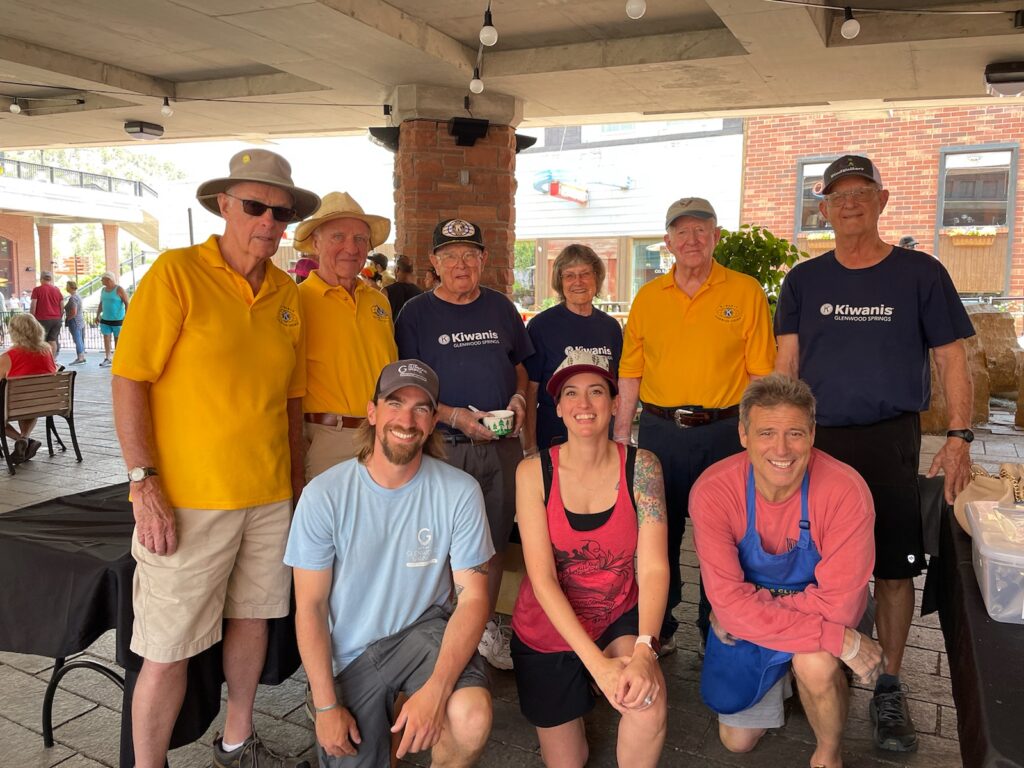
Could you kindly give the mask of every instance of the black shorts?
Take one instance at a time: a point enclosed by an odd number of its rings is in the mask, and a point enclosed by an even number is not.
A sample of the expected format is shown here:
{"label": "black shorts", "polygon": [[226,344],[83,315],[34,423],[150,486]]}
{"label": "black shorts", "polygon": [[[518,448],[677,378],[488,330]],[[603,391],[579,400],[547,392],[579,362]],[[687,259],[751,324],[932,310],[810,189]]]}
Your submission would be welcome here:
{"label": "black shorts", "polygon": [[[592,679],[579,657],[572,651],[544,653],[530,648],[513,633],[510,645],[521,712],[532,725],[539,728],[550,728],[570,722],[588,713],[594,706],[597,700]],[[638,607],[634,606],[609,626],[596,642],[599,648],[604,649],[619,637],[638,634]]]}
{"label": "black shorts", "polygon": [[925,561],[918,481],[921,437],[919,413],[906,413],[900,416],[870,425],[838,427],[816,426],[815,446],[855,469],[869,486],[875,506],[875,578],[902,579],[912,578],[923,572]]}
{"label": "black shorts", "polygon": [[63,326],[63,321],[59,318],[54,319],[47,319],[39,321],[44,330],[45,337],[45,341],[50,342],[55,342],[58,340],[60,332]]}

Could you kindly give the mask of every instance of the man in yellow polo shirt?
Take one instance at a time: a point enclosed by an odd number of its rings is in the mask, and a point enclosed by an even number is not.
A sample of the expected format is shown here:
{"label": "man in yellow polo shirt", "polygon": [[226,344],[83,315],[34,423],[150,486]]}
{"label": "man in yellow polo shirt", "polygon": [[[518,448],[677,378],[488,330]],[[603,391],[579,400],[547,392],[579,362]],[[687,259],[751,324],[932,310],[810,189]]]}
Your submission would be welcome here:
{"label": "man in yellow polo shirt", "polygon": [[[660,641],[663,654],[675,651],[674,635],[679,625],[671,611],[681,602],[682,588],[679,561],[691,486],[708,466],[742,449],[738,438],[738,403],[749,381],[772,372],[776,355],[769,310],[763,289],[755,279],[719,265],[712,256],[721,234],[713,206],[700,197],[678,199],[667,210],[665,244],[676,260],[671,272],[642,286],[633,302],[624,333],[624,344],[619,370],[619,400],[614,433],[616,441],[628,442],[638,399],[643,402],[638,445],[655,453],[662,463],[669,522],[670,586]],[[706,637],[707,619],[702,610],[700,629]]]}
{"label": "man in yellow polo shirt", "polygon": [[307,393],[303,401],[306,440],[305,471],[307,480],[356,455],[353,438],[366,417],[367,403],[372,401],[377,377],[386,365],[398,359],[389,301],[384,293],[358,279],[369,250],[385,241],[391,229],[388,218],[367,214],[347,192],[327,193],[316,215],[296,228],[295,249],[316,255],[319,265],[299,287],[300,306],[305,332],[307,368]]}
{"label": "man in yellow polo shirt", "polygon": [[196,195],[205,208],[225,218],[225,232],[199,245],[162,253],[140,283],[127,313],[112,371],[115,424],[129,475],[136,526],[132,551],[137,563],[133,593],[135,617],[131,649],[145,659],[131,701],[136,768],[162,767],[185,691],[188,659],[220,641],[224,618],[224,672],[229,690],[223,736],[214,740],[213,763],[217,768],[280,768],[294,764],[271,753],[256,736],[252,721],[253,703],[267,648],[267,620],[289,614],[290,571],[282,562],[294,499],[301,490],[301,400],[306,390],[298,294],[295,282],[270,262],[288,223],[309,216],[321,202],[316,194],[293,185],[289,163],[270,151],[251,149],[233,156],[229,176],[202,183]]}

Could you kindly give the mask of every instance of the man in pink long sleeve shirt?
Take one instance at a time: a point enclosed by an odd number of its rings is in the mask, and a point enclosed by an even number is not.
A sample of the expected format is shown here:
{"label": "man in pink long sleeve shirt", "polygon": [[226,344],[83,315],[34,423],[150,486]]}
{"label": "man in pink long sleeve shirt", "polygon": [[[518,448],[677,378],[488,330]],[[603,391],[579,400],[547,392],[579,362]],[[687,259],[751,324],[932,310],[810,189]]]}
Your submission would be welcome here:
{"label": "man in pink long sleeve shirt", "polygon": [[739,434],[746,451],[712,465],[692,488],[690,507],[702,577],[713,609],[712,624],[717,643],[710,637],[704,675],[717,675],[728,669],[731,680],[702,679],[702,690],[709,705],[716,709],[715,689],[727,684],[726,698],[734,693],[736,668],[745,668],[739,651],[748,650],[747,660],[770,658],[781,676],[775,682],[752,662],[752,701],[738,712],[719,707],[720,739],[730,751],[750,751],[768,728],[782,726],[788,675],[777,665],[789,663],[818,744],[809,764],[829,768],[841,765],[841,737],[849,700],[843,662],[864,680],[872,680],[880,671],[882,658],[879,644],[855,629],[864,613],[874,557],[872,496],[862,478],[848,466],[814,449],[814,398],[805,383],[775,373],[750,384],[741,400]]}

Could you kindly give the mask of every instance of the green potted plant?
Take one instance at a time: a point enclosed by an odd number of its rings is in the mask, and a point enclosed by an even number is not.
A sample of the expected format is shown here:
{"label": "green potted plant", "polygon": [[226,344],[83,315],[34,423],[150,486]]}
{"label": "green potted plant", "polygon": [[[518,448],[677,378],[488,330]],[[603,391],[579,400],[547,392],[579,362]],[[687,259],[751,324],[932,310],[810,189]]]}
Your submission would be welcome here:
{"label": "green potted plant", "polygon": [[768,230],[757,225],[743,224],[735,232],[723,228],[721,238],[714,252],[715,259],[725,267],[754,277],[764,287],[773,315],[784,274],[798,259],[808,255],[799,250],[796,245],[785,239],[777,237]]}

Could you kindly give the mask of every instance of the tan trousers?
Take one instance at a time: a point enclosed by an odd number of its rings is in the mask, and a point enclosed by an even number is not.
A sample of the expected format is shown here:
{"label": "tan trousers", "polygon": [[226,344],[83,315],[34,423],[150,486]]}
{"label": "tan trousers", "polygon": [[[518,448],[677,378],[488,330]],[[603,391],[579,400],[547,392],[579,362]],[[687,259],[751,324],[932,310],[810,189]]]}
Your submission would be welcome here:
{"label": "tan trousers", "polygon": [[356,452],[354,439],[357,429],[338,426],[334,427],[304,422],[304,435],[306,440],[305,477],[307,482],[336,464],[354,457]]}

